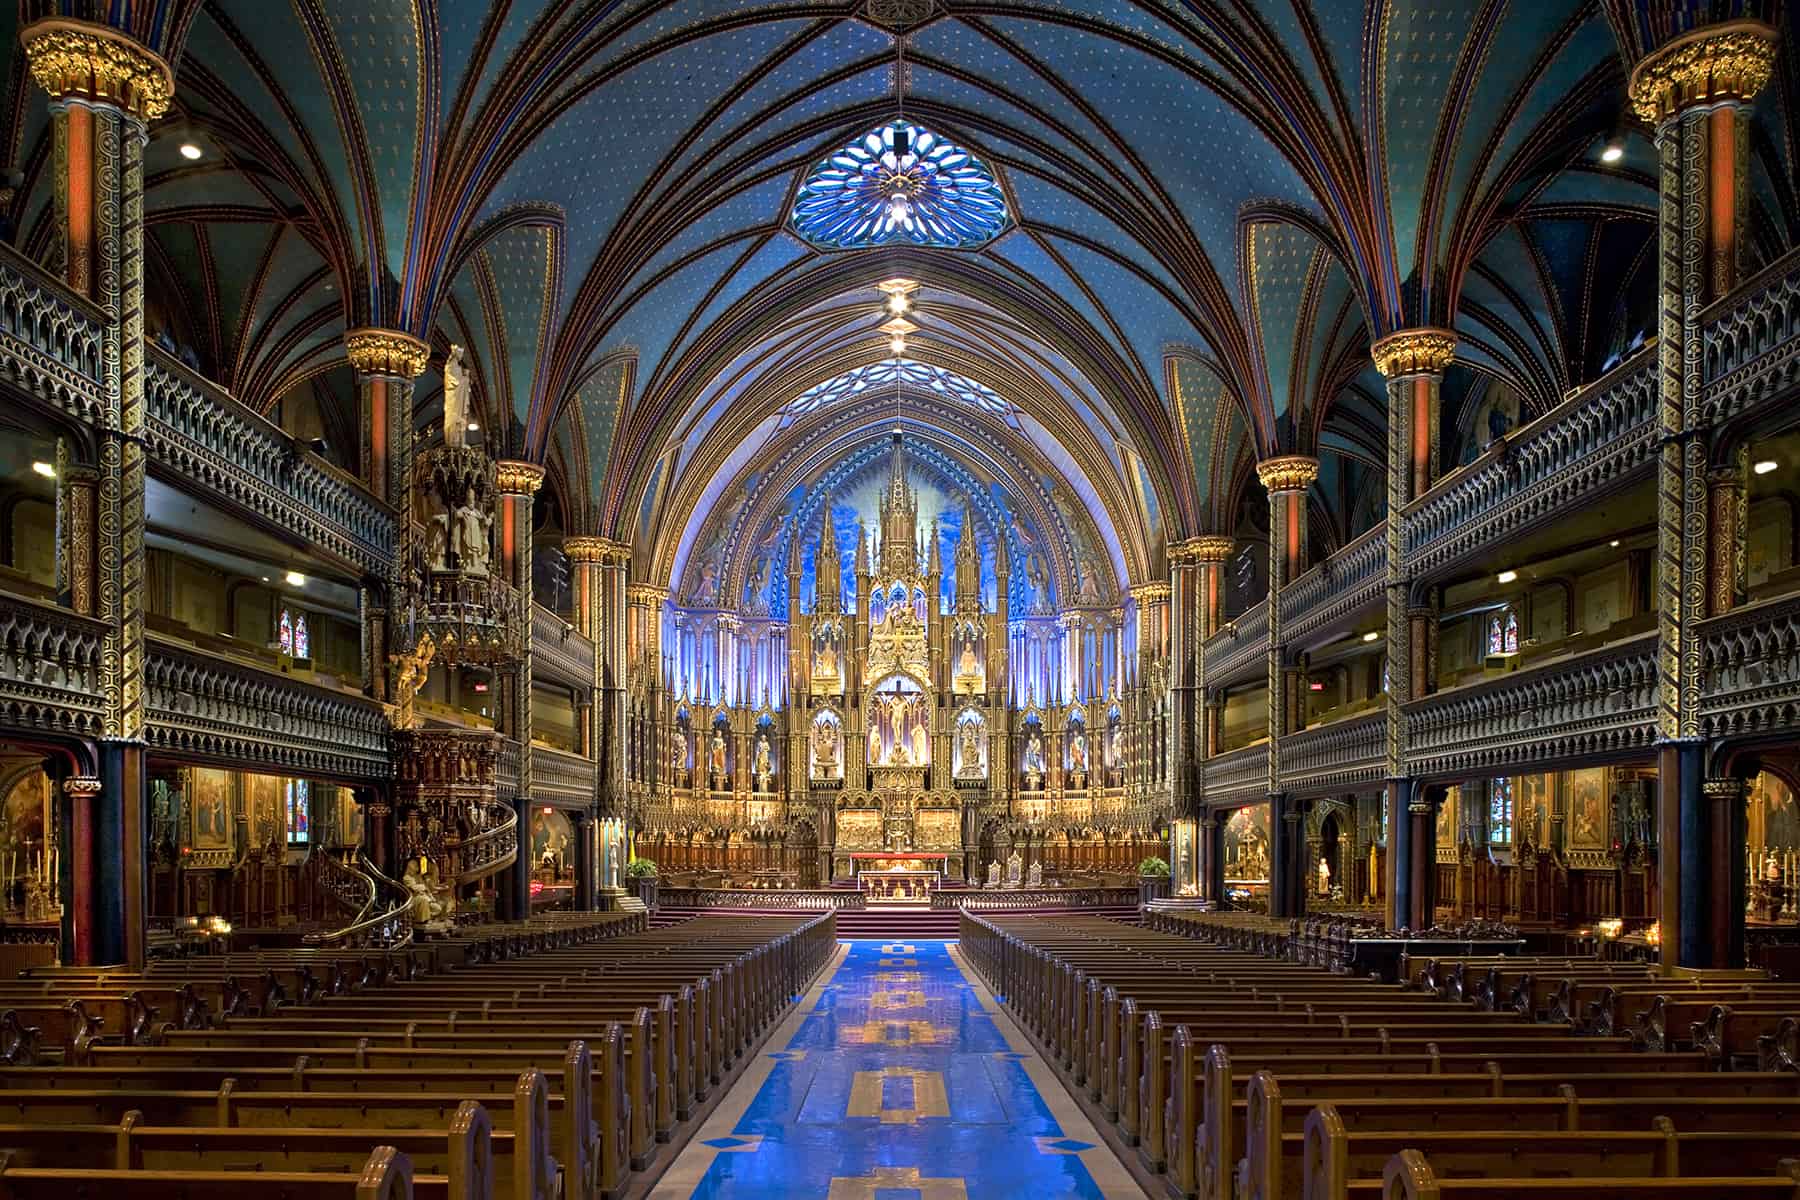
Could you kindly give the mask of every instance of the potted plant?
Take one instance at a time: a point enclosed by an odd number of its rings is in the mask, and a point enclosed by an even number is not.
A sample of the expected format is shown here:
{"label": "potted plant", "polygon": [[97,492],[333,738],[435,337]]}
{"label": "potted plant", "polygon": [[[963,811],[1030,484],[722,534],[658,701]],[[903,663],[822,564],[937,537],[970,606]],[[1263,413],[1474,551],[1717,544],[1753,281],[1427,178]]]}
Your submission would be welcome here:
{"label": "potted plant", "polygon": [[658,873],[657,864],[652,860],[645,858],[633,858],[627,864],[625,870],[626,877],[633,881],[638,896],[647,909],[655,909],[658,896]]}
{"label": "potted plant", "polygon": [[1158,856],[1150,856],[1141,860],[1138,869],[1138,884],[1140,904],[1146,904],[1153,899],[1166,898],[1170,895],[1170,865],[1166,860]]}

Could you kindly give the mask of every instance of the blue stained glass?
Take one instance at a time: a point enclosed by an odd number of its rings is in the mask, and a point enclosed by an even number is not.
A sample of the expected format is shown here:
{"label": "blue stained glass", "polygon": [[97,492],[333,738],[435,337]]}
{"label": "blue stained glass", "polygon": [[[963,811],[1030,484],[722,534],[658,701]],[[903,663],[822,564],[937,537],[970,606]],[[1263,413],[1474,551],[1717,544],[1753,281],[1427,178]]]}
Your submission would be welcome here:
{"label": "blue stained glass", "polygon": [[[832,249],[875,247],[894,243],[967,249],[987,243],[1006,228],[1010,220],[1005,197],[992,171],[967,151],[908,121],[894,121],[847,145],[816,165],[800,187],[791,218],[794,231],[813,244]],[[906,153],[899,153],[895,143],[904,130]]]}
{"label": "blue stained glass", "polygon": [[837,401],[857,395],[873,388],[891,393],[897,376],[908,386],[924,391],[928,390],[994,414],[1014,428],[1019,428],[1016,408],[1008,401],[982,384],[934,365],[907,359],[888,358],[853,369],[815,385],[799,395],[781,410],[783,428],[797,419]]}

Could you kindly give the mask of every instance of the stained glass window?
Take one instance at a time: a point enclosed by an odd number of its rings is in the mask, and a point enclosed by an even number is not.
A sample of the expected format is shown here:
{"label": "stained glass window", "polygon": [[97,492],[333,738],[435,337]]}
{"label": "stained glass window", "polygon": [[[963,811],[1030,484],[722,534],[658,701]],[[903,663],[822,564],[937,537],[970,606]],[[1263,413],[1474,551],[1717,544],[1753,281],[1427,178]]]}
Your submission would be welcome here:
{"label": "stained glass window", "polygon": [[897,377],[907,386],[960,402],[997,416],[1015,429],[1019,428],[1018,411],[1008,400],[978,382],[936,366],[911,360],[889,358],[844,372],[809,388],[784,407],[781,422],[783,427],[804,416],[837,402],[855,397],[873,389],[891,398]]}
{"label": "stained glass window", "polygon": [[310,636],[306,616],[302,613],[296,613],[294,622],[293,643],[293,654],[295,658],[310,659]]}
{"label": "stained glass window", "polygon": [[310,807],[310,782],[306,780],[290,780],[285,782],[285,798],[287,839],[290,844],[304,844],[309,841],[310,831],[309,813]]}
{"label": "stained glass window", "polygon": [[281,653],[285,655],[292,655],[294,651],[294,632],[290,611],[284,608],[280,612],[278,624],[278,642]]}
{"label": "stained glass window", "polygon": [[1513,839],[1514,805],[1513,782],[1511,778],[1498,778],[1490,781],[1489,819],[1489,842],[1498,845],[1510,845]]}
{"label": "stained glass window", "polygon": [[1517,653],[1519,647],[1519,628],[1515,612],[1509,607],[1490,615],[1487,626],[1487,654],[1494,655]]}
{"label": "stained glass window", "polygon": [[813,244],[833,250],[896,244],[968,248],[987,243],[1006,228],[1010,220],[1005,197],[993,173],[971,153],[910,122],[896,120],[835,151],[811,170],[799,190],[791,217],[793,230]]}

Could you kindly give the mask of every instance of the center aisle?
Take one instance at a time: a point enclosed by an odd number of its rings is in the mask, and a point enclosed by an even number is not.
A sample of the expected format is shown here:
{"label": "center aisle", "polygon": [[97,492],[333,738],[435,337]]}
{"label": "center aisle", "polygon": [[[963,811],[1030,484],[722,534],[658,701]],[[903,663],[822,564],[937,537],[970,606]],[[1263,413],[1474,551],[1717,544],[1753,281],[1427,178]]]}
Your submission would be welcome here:
{"label": "center aisle", "polygon": [[853,941],[833,974],[789,1017],[651,1193],[652,1200],[799,1197],[857,1200],[902,1196],[933,1200],[1033,1197],[1141,1198],[1144,1194],[978,980],[962,969],[952,943]]}

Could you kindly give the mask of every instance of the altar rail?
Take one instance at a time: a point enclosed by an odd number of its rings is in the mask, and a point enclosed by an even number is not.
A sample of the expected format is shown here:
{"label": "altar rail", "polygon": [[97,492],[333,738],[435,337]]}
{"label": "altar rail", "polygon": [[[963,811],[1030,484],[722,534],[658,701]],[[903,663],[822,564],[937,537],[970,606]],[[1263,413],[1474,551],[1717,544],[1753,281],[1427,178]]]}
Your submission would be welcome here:
{"label": "altar rail", "polygon": [[1240,682],[1245,678],[1266,673],[1268,630],[1268,613],[1266,599],[1246,610],[1234,620],[1226,624],[1204,644],[1206,682],[1209,688]]}
{"label": "altar rail", "polygon": [[263,768],[330,779],[379,779],[392,776],[387,719],[379,702],[196,651],[153,635],[149,640],[146,671],[147,741],[153,751],[203,757],[250,769]]}
{"label": "altar rail", "polygon": [[1115,887],[1034,888],[934,891],[931,900],[932,909],[959,910],[971,912],[1037,909],[1074,909],[1136,907],[1141,897],[1137,886]]}
{"label": "altar rail", "polygon": [[866,909],[866,901],[862,892],[849,889],[723,889],[664,886],[658,890],[658,906],[664,908],[689,909],[770,909],[786,911],[841,911]]}

